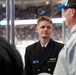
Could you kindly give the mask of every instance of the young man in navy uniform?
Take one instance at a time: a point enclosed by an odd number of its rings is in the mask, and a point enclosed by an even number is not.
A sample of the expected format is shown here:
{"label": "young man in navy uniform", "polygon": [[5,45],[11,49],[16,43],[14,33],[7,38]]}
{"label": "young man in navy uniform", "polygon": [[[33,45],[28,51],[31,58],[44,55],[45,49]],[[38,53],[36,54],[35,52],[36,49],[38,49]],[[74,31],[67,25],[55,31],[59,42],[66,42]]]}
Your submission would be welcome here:
{"label": "young man in navy uniform", "polygon": [[[63,44],[61,43],[59,43],[55,41],[51,38],[51,35],[53,32],[54,31],[53,26],[52,20],[48,17],[47,16],[43,16],[39,18],[37,22],[36,32],[38,33],[39,37],[39,41],[31,45],[26,48],[25,57],[25,75],[44,75],[44,74],[48,75],[52,75],[56,64],[58,55],[63,46]],[[45,47],[44,49],[42,48]]]}

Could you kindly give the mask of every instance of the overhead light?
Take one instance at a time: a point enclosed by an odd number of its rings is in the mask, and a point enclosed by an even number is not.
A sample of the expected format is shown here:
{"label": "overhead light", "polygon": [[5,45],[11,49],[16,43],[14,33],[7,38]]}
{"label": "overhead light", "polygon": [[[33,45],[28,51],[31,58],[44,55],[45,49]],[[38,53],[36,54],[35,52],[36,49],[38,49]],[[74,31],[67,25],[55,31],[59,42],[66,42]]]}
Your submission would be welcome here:
{"label": "overhead light", "polygon": [[50,2],[46,1],[46,5],[49,5],[49,3]]}
{"label": "overhead light", "polygon": [[7,5],[5,4],[1,5],[4,7]]}
{"label": "overhead light", "polygon": [[60,0],[56,3],[61,4],[63,2]]}

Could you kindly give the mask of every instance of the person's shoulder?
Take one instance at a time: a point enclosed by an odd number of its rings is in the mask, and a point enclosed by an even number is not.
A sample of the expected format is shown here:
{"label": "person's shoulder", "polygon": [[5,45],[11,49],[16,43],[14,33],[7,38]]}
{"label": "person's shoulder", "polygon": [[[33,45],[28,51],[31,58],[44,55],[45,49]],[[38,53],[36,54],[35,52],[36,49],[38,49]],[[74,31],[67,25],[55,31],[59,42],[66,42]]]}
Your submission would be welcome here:
{"label": "person's shoulder", "polygon": [[36,47],[36,45],[40,42],[36,42],[34,43],[29,45],[25,48],[32,48]]}
{"label": "person's shoulder", "polygon": [[55,44],[60,46],[64,46],[64,43],[61,41],[54,40]]}
{"label": "person's shoulder", "polygon": [[0,37],[0,46],[5,47],[10,44],[4,39],[5,38]]}
{"label": "person's shoulder", "polygon": [[7,41],[5,41],[7,40],[1,37],[0,38],[0,46],[1,46],[6,49],[10,49],[8,48],[12,49],[12,47],[15,48]]}
{"label": "person's shoulder", "polygon": [[13,56],[12,54],[14,54],[14,55],[19,53],[15,47],[16,46],[14,46],[4,39],[5,38],[0,37],[0,48],[2,48],[1,52],[3,50],[6,52],[8,52]]}
{"label": "person's shoulder", "polygon": [[6,42],[6,40],[4,38],[0,37],[0,44],[4,42]]}
{"label": "person's shoulder", "polygon": [[38,43],[39,42],[36,42],[32,44],[27,46],[25,51],[26,53],[30,53],[30,54],[35,50]]}
{"label": "person's shoulder", "polygon": [[[19,72],[20,73],[20,69],[22,71],[23,70],[23,62],[22,62],[22,59],[18,51],[16,50],[16,48],[12,46],[11,44],[4,39],[4,38],[0,37],[0,57],[1,59],[0,59],[0,62],[2,62],[6,68],[9,70],[12,69],[12,74],[13,72],[17,72],[17,73]],[[6,66],[7,64],[9,65],[8,67]],[[10,66],[10,64],[13,66]],[[0,64],[1,66],[2,64]],[[19,71],[18,68],[19,68]],[[10,59],[8,60],[8,59]],[[10,68],[9,67],[10,66]],[[7,63],[6,63],[7,62]],[[9,62],[10,62],[10,63]],[[9,69],[8,68],[9,68]]]}

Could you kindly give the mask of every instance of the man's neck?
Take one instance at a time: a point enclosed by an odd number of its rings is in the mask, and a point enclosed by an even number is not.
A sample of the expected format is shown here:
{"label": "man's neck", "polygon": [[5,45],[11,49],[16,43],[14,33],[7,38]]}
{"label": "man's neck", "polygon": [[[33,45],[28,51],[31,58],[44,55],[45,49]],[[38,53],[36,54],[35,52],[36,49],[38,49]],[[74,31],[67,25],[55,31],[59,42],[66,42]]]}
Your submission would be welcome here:
{"label": "man's neck", "polygon": [[50,39],[41,39],[40,42],[43,46],[44,45],[48,42],[49,42]]}

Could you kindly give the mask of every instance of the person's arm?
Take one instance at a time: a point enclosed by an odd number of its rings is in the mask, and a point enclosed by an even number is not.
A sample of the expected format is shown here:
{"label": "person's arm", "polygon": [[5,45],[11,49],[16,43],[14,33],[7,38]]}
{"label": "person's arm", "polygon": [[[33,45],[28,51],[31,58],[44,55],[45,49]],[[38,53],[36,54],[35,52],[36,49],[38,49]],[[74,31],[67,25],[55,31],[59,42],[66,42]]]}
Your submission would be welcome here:
{"label": "person's arm", "polygon": [[60,51],[56,65],[54,70],[53,75],[69,75],[68,72],[68,68],[67,70],[68,66],[66,58],[66,54],[63,53],[65,53],[65,49],[64,51]]}

